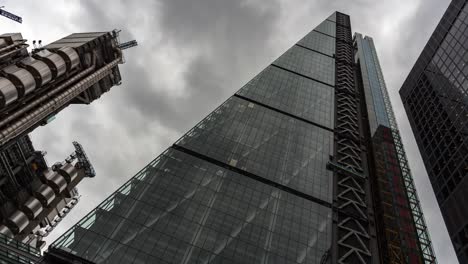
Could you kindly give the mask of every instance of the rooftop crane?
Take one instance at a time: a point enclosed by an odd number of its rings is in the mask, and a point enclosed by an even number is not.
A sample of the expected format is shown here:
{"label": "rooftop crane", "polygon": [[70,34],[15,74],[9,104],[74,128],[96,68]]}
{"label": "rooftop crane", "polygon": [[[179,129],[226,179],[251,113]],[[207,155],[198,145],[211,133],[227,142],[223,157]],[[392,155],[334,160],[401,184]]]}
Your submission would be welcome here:
{"label": "rooftop crane", "polygon": [[22,18],[18,16],[4,10],[4,6],[0,6],[0,15],[8,18],[19,23],[22,23]]}

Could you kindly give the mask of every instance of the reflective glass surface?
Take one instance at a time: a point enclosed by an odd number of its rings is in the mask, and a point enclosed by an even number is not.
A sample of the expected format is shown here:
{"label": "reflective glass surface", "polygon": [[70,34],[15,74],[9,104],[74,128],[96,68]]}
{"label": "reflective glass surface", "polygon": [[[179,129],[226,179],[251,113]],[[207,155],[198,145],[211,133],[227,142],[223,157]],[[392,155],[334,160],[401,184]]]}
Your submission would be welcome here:
{"label": "reflective glass surface", "polygon": [[237,92],[239,94],[264,104],[322,125],[333,129],[334,105],[334,89],[329,86],[281,69],[273,66],[269,66]]}
{"label": "reflective glass surface", "polygon": [[[263,71],[177,141],[171,148],[158,157],[59,239],[51,245],[98,263],[320,263],[331,247],[331,210],[328,206],[331,201],[333,173],[325,167],[333,152],[334,98],[335,73],[334,38],[314,31],[300,41],[305,48],[296,45]],[[334,22],[326,21],[317,29],[334,36]],[[337,19],[334,14],[329,19]]]}
{"label": "reflective glass surface", "polygon": [[400,92],[424,162],[456,253],[461,264],[468,262],[468,209],[466,205],[468,184],[467,170],[468,166],[468,8],[467,1],[452,1],[448,9],[407,79]]}
{"label": "reflective glass surface", "polygon": [[304,48],[297,46],[293,46],[275,61],[273,64],[280,66],[287,69],[328,84],[334,86],[335,84],[335,60],[332,58],[313,51],[308,50]]}
{"label": "reflective glass surface", "polygon": [[322,34],[316,31],[311,31],[311,32],[298,42],[298,44],[306,47],[326,54],[332,57],[335,53],[335,38]]}
{"label": "reflective glass surface", "polygon": [[225,163],[293,188],[307,194],[326,201],[330,201],[331,191],[332,173],[326,169],[326,164],[333,151],[333,133],[318,127],[236,97],[232,97],[185,135],[176,144],[192,150]]}
{"label": "reflective glass surface", "polygon": [[357,34],[356,39],[358,50],[360,66],[365,94],[371,135],[373,135],[380,124],[386,127],[390,127],[387,111],[385,105],[383,94],[383,90],[386,89],[382,75],[380,77],[377,67],[380,68],[372,38],[368,37],[362,38],[362,35]]}
{"label": "reflective glass surface", "polygon": [[328,20],[336,22],[336,13],[335,11],[332,15],[327,18],[327,20]]}
{"label": "reflective glass surface", "polygon": [[[334,37],[336,36],[336,23],[329,20],[325,20],[320,24],[314,30],[325,34],[330,35]],[[336,17],[335,18],[336,20]]]}
{"label": "reflective glass surface", "polygon": [[269,263],[319,263],[321,258],[330,246],[331,210],[309,201],[217,166],[176,150],[169,150],[144,169],[58,240],[54,243],[52,247],[67,248],[76,254],[97,263],[261,263],[265,261]]}
{"label": "reflective glass surface", "polygon": [[[465,177],[468,164],[468,28],[468,5],[460,12],[458,17],[448,31],[429,64],[425,68],[424,72],[420,77],[417,84],[412,90],[408,98],[404,99],[412,116],[412,120],[426,166],[439,202],[443,203],[457,187]],[[452,221],[460,217],[450,217]],[[449,206],[455,208],[460,205]],[[457,222],[466,222],[464,219]]]}

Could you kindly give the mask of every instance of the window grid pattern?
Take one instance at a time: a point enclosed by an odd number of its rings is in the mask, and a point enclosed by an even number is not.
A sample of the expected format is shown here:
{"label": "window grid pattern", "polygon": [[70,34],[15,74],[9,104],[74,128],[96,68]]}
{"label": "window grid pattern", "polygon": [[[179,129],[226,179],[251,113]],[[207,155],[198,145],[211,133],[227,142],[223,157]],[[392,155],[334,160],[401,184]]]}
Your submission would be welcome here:
{"label": "window grid pattern", "polygon": [[179,140],[176,144],[225,163],[239,168],[264,178],[274,181],[325,201],[330,202],[332,173],[326,169],[326,164],[333,150],[333,133],[326,130],[233,96]]}
{"label": "window grid pattern", "polygon": [[464,170],[468,165],[468,140],[467,136],[468,130],[468,25],[466,19],[468,15],[468,4],[462,11],[450,29],[424,73],[415,89],[413,89],[407,100],[411,112],[418,112],[419,118],[413,120],[415,124],[424,150],[422,154],[424,158],[439,202],[443,203],[459,184],[466,174]]}
{"label": "window grid pattern", "polygon": [[[417,236],[424,263],[437,263],[432,244],[427,228],[426,222],[423,214],[414,182],[408,163],[405,151],[401,139],[400,133],[395,118],[392,106],[389,98],[388,91],[383,76],[372,38],[369,37],[365,37],[369,45],[370,54],[373,58],[374,64],[369,64],[375,68],[380,86],[384,105],[390,126],[393,139],[393,142],[406,192],[412,217],[416,228],[413,234]],[[358,37],[356,39],[359,45],[361,35],[357,33]],[[367,68],[366,64],[361,64],[361,68]],[[372,101],[367,98],[368,91],[366,94],[366,101]],[[358,50],[362,50],[358,45]],[[367,107],[369,112],[369,103]],[[366,69],[362,70],[367,72]]]}
{"label": "window grid pattern", "polygon": [[334,87],[335,83],[335,60],[329,57],[303,48],[298,46],[293,46],[281,56],[272,64],[274,64],[287,69],[328,84]]}
{"label": "window grid pattern", "polygon": [[336,12],[335,12],[326,19],[334,22],[336,22]]}
{"label": "window grid pattern", "polygon": [[[387,127],[391,127],[390,126],[387,115],[388,115],[387,111],[385,107],[384,99],[381,91],[382,89],[381,84],[384,80],[380,80],[377,71],[377,66],[378,62],[374,61],[374,58],[372,52],[373,44],[370,43],[372,40],[368,37],[361,39],[361,44],[359,48],[362,48],[362,52],[360,49],[360,54],[362,54],[362,59],[366,66],[367,71],[365,75],[366,79],[364,86],[369,86],[367,90],[369,93],[371,102],[366,102],[374,104],[372,108],[373,111],[372,116],[375,115],[375,120],[370,120],[371,135],[374,133],[379,125],[383,125]],[[367,99],[367,93],[366,95],[366,101]]]}
{"label": "window grid pattern", "polygon": [[272,107],[303,118],[327,127],[333,129],[334,105],[334,88],[323,84],[272,66],[269,66],[237,92],[238,94]]}
{"label": "window grid pattern", "polygon": [[209,163],[184,153],[170,149],[123,186],[52,245],[57,248],[67,248],[82,257],[98,263],[263,263],[318,263],[329,248],[331,241],[331,209],[325,207]]}
{"label": "window grid pattern", "polygon": [[468,262],[468,209],[462,201],[467,199],[466,191],[468,184],[467,172],[468,164],[468,8],[467,1],[456,1],[452,2],[426,47],[400,92],[413,130],[430,179],[460,263]]}
{"label": "window grid pattern", "polygon": [[325,20],[314,29],[316,31],[324,33],[330,35],[334,37],[336,36],[336,23],[329,20]]}
{"label": "window grid pattern", "polygon": [[322,34],[321,34],[316,31],[311,31],[311,32],[301,39],[298,43],[299,44],[306,47],[326,54],[330,56],[334,56],[335,52],[335,38]]}

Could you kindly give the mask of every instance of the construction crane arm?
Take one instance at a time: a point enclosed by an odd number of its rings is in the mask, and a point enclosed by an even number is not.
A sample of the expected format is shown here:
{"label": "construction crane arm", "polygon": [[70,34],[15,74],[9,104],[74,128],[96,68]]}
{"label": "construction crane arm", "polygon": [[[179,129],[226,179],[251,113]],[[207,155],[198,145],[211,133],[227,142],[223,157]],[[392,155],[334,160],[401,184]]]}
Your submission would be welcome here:
{"label": "construction crane arm", "polygon": [[19,23],[22,23],[22,18],[9,12],[2,9],[0,9],[0,15],[8,18]]}

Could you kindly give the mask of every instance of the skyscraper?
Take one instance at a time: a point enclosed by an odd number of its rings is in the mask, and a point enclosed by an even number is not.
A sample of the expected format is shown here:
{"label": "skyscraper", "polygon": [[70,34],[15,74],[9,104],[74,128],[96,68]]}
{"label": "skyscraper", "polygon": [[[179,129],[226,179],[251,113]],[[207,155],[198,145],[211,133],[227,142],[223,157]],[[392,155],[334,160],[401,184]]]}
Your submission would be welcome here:
{"label": "skyscraper", "polygon": [[[397,146],[395,138],[398,133],[393,117],[382,75],[371,39],[357,35],[353,42],[349,16],[335,12],[183,136],[178,141],[144,168],[50,246],[44,261],[51,263],[73,263],[128,263],[408,263],[436,263],[409,171]],[[369,108],[365,105],[378,104],[377,100],[388,100],[383,108]],[[385,114],[386,124],[378,118],[367,117]],[[371,89],[380,93],[367,95]],[[379,141],[373,146],[370,140]]]}
{"label": "skyscraper", "polygon": [[465,204],[468,200],[468,67],[468,6],[466,0],[453,0],[449,6],[400,90],[400,94],[434,191],[447,227],[450,236],[460,263],[468,263],[468,208]]}
{"label": "skyscraper", "polygon": [[45,152],[35,150],[28,133],[41,125],[45,125],[52,121],[57,113],[71,104],[89,104],[121,81],[118,64],[122,62],[122,46],[117,40],[117,31],[93,33],[76,33],[44,46],[39,42],[33,41],[34,47],[30,53],[27,49],[28,45],[20,33],[9,33],[0,35],[0,261],[27,262],[36,260],[45,243],[43,240],[68,213],[80,199],[76,187],[84,177],[94,177],[94,170],[81,145],[74,141],[75,151],[62,162],[49,166],[44,158]]}

